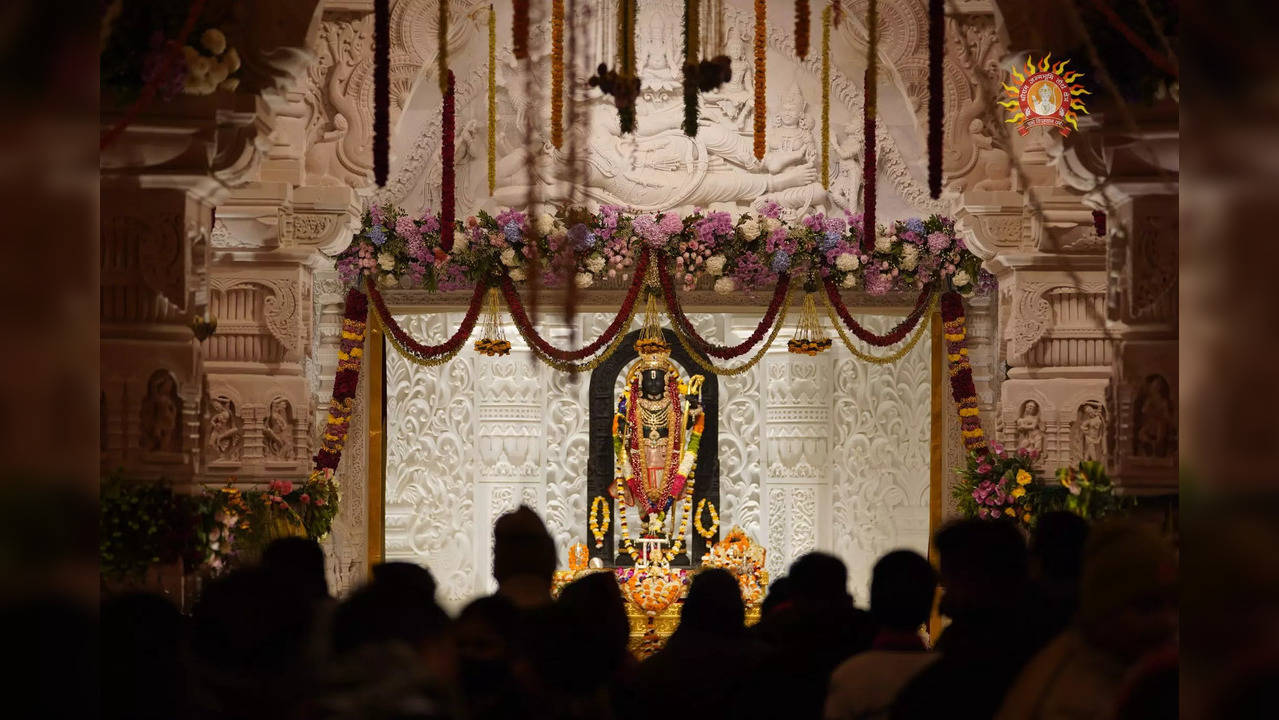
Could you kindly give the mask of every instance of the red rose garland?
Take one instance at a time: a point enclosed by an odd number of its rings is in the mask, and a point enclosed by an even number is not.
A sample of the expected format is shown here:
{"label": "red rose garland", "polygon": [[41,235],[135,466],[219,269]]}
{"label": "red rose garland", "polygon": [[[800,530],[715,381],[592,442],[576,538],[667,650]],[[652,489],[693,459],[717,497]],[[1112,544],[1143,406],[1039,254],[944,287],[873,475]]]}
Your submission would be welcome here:
{"label": "red rose garland", "polygon": [[882,335],[869,331],[854,318],[842,301],[838,287],[828,278],[823,281],[829,302],[847,328],[857,337],[868,344],[878,347],[886,347],[901,341],[919,322],[928,306],[928,301],[933,291],[931,285],[923,288],[911,313],[891,330]]}
{"label": "red rose garland", "polygon": [[678,330],[703,354],[723,359],[731,359],[744,355],[756,345],[773,326],[779,312],[789,292],[790,277],[787,275],[780,278],[767,311],[751,335],[739,344],[731,346],[723,346],[712,343],[698,334],[681,308],[668,268],[659,261],[658,268],[665,301],[670,315],[678,326]]}
{"label": "red rose garland", "polygon": [[869,0],[867,19],[868,42],[867,65],[864,82],[864,138],[865,144],[863,170],[863,233],[861,245],[864,251],[869,251],[874,242],[876,230],[875,214],[876,206],[876,145],[877,63],[878,21],[877,0]]}
{"label": "red rose garland", "polygon": [[486,288],[484,282],[477,282],[465,315],[455,334],[439,345],[423,345],[412,338],[395,320],[389,311],[380,292],[370,282],[368,291],[380,320],[390,333],[398,346],[420,359],[430,359],[456,352],[470,336],[482,309]]}
{"label": "red rose garland", "polygon": [[442,143],[441,148],[442,176],[440,230],[440,247],[446,254],[452,250],[455,228],[455,169],[454,165],[455,143],[455,77],[450,69],[447,73],[447,87],[442,104]]}
{"label": "red rose garland", "polygon": [[644,274],[651,257],[646,249],[638,259],[630,287],[617,316],[595,341],[577,350],[563,350],[552,345],[537,333],[520,299],[513,282],[505,275],[501,281],[501,288],[513,321],[522,334],[541,353],[560,362],[574,362],[591,356],[612,342],[618,333],[625,329],[627,322],[632,316],[632,310],[643,284]]}
{"label": "red rose garland", "polygon": [[338,362],[324,434],[321,438],[320,449],[313,458],[315,471],[334,470],[338,465],[345,443],[358,382],[364,343],[368,305],[367,298],[358,288],[354,287],[347,291],[338,356]]}
{"label": "red rose garland", "polygon": [[929,0],[929,99],[928,114],[929,120],[927,137],[928,155],[928,179],[930,194],[933,199],[939,199],[942,187],[942,155],[944,96],[943,73],[944,35],[944,0]]}
{"label": "red rose garland", "polygon": [[941,296],[941,308],[952,395],[958,406],[961,428],[961,433],[966,451],[986,455],[987,448],[978,408],[979,403],[974,383],[966,345],[966,327],[962,297],[954,291],[948,291]]}

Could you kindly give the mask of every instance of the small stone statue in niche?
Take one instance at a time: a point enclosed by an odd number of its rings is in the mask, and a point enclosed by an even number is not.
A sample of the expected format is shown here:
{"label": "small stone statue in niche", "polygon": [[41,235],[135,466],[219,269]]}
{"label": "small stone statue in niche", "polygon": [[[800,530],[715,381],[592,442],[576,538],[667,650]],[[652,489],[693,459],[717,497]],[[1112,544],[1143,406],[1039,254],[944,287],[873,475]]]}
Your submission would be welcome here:
{"label": "small stone statue in niche", "polygon": [[1017,449],[1032,451],[1038,454],[1042,454],[1044,449],[1045,426],[1040,414],[1040,407],[1037,401],[1031,399],[1024,402],[1022,406],[1020,415],[1015,422],[1016,444]]}
{"label": "small stone statue in niche", "polygon": [[171,373],[165,370],[156,370],[150,377],[147,384],[147,393],[142,401],[141,414],[141,445],[144,450],[156,452],[181,452],[181,418],[182,402],[177,390],[177,382]]}
{"label": "small stone statue in niche", "polygon": [[1140,456],[1161,458],[1169,456],[1175,431],[1170,388],[1168,381],[1162,375],[1152,374],[1147,377],[1133,404],[1134,420],[1134,456]]}
{"label": "small stone statue in niche", "polygon": [[1091,401],[1079,406],[1072,430],[1072,454],[1075,461],[1088,461],[1105,462],[1107,453],[1106,434],[1107,422],[1105,408],[1099,402]]}
{"label": "small stone statue in niche", "polygon": [[209,446],[213,456],[212,461],[240,460],[243,441],[243,420],[237,416],[234,401],[224,396],[219,396],[211,401],[211,410],[209,424]]}
{"label": "small stone statue in niche", "polygon": [[263,430],[264,449],[266,458],[270,460],[288,461],[293,459],[293,443],[292,438],[293,424],[291,404],[284,397],[277,397],[271,401],[268,414],[264,421]]}

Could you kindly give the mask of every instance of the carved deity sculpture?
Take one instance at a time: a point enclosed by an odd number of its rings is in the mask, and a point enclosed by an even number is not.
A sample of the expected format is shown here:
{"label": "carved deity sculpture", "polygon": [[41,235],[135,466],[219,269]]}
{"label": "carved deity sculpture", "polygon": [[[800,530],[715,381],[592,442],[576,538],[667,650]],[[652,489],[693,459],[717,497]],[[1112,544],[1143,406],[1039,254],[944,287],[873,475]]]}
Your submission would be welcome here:
{"label": "carved deity sculpture", "polygon": [[1044,448],[1045,426],[1040,414],[1040,405],[1034,400],[1026,400],[1022,406],[1020,415],[1015,422],[1016,444],[1017,449],[1022,449],[1042,454]]}
{"label": "carved deity sculpture", "polygon": [[182,403],[177,391],[177,384],[172,374],[164,370],[156,370],[148,380],[146,396],[142,400],[141,417],[141,445],[144,450],[159,452],[181,452],[181,415]]}
{"label": "carved deity sculpture", "polygon": [[269,413],[264,422],[263,429],[264,451],[267,459],[288,461],[294,459],[292,434],[293,430],[292,409],[288,400],[282,397],[277,397],[271,402]]}
{"label": "carved deity sculpture", "polygon": [[1170,386],[1162,375],[1153,374],[1148,376],[1134,403],[1134,455],[1149,457],[1165,457],[1170,454],[1171,439],[1174,429]]}
{"label": "carved deity sculpture", "polygon": [[211,400],[208,443],[213,461],[240,460],[243,441],[243,420],[237,416],[234,402],[226,397],[218,397]]}
{"label": "carved deity sculpture", "polygon": [[1106,462],[1106,423],[1104,407],[1095,402],[1090,402],[1080,405],[1072,433],[1073,454],[1076,461],[1087,461]]}

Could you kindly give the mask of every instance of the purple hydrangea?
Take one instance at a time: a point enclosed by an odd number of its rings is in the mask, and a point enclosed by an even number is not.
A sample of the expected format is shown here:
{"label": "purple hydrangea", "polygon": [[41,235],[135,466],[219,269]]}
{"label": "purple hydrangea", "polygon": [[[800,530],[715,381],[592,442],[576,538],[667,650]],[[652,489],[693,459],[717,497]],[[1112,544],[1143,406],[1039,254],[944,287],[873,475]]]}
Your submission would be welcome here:
{"label": "purple hydrangea", "polygon": [[659,223],[659,227],[667,236],[679,233],[683,230],[683,226],[682,219],[674,213],[665,213],[662,217]]}
{"label": "purple hydrangea", "polygon": [[776,219],[780,218],[782,209],[780,205],[774,201],[768,201],[762,205],[759,209],[760,214],[765,217]]}
{"label": "purple hydrangea", "polygon": [[426,214],[421,219],[421,230],[425,233],[434,233],[440,231],[440,222],[438,216],[430,214]]}
{"label": "purple hydrangea", "polygon": [[508,242],[512,244],[518,243],[521,239],[522,235],[522,230],[520,224],[514,220],[511,220],[504,225],[503,230],[505,236]]}
{"label": "purple hydrangea", "polygon": [[526,223],[526,215],[522,212],[515,210],[508,209],[498,214],[496,218],[497,225],[504,228],[511,223],[515,223],[518,228],[522,228]]}
{"label": "purple hydrangea", "polygon": [[577,223],[568,229],[568,237],[574,247],[579,250],[590,248],[594,243],[594,237],[587,226],[582,223]]}
{"label": "purple hydrangea", "polygon": [[773,284],[777,279],[777,275],[764,266],[756,252],[750,251],[743,254],[737,261],[733,276],[737,283],[738,287],[749,290]]}
{"label": "purple hydrangea", "polygon": [[377,225],[381,225],[384,221],[384,217],[382,209],[379,205],[373,204],[369,210],[372,224]]}
{"label": "purple hydrangea", "polygon": [[920,236],[924,236],[926,233],[926,229],[922,220],[918,218],[911,218],[905,222],[906,228]]}
{"label": "purple hydrangea", "polygon": [[387,238],[384,228],[379,224],[373,224],[367,232],[367,236],[374,245],[380,247],[386,242]]}
{"label": "purple hydrangea", "polygon": [[940,232],[936,232],[929,235],[927,239],[929,249],[935,253],[940,252],[950,246],[951,238],[945,234]]}
{"label": "purple hydrangea", "polygon": [[828,252],[836,247],[843,238],[842,233],[835,230],[827,230],[823,235],[819,236],[817,243],[819,249],[823,252]]}
{"label": "purple hydrangea", "polygon": [[791,254],[783,250],[779,250],[773,255],[771,267],[774,272],[780,273],[784,272],[790,267],[791,259]]}
{"label": "purple hydrangea", "polygon": [[846,234],[848,226],[846,222],[843,218],[833,217],[829,217],[825,219],[825,224],[824,228],[826,232],[834,232],[840,235]]}
{"label": "purple hydrangea", "polygon": [[402,237],[410,240],[414,238],[420,237],[421,231],[412,218],[406,215],[397,218],[395,226],[396,232]]}

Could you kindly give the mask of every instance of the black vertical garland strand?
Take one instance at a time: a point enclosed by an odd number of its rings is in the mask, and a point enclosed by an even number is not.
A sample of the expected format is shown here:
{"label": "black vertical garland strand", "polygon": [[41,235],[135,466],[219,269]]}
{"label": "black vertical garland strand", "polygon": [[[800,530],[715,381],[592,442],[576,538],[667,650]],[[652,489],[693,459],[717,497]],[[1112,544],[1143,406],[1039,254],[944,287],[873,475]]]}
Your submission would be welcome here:
{"label": "black vertical garland strand", "polygon": [[698,105],[698,84],[697,80],[699,45],[699,0],[685,0],[684,9],[684,46],[685,56],[683,72],[684,114],[683,128],[686,136],[693,137],[697,136],[699,110]]}
{"label": "black vertical garland strand", "polygon": [[379,187],[385,186],[389,175],[389,83],[390,61],[389,0],[374,0],[374,42],[375,46],[374,61],[374,127],[373,148],[374,180]]}
{"label": "black vertical garland strand", "polygon": [[451,252],[454,243],[456,207],[455,202],[455,80],[452,70],[446,70],[446,80],[445,93],[442,100],[441,139],[442,180],[440,229],[441,237],[441,249],[446,253]]}
{"label": "black vertical garland strand", "polygon": [[794,39],[797,57],[801,60],[806,59],[809,48],[810,9],[808,0],[796,0],[794,8],[795,12],[795,18]]}
{"label": "black vertical garland strand", "polygon": [[945,30],[944,23],[944,0],[929,0],[929,118],[927,142],[928,150],[928,180],[931,199],[939,199],[942,188],[942,163],[944,107],[943,63]]}
{"label": "black vertical garland strand", "polygon": [[863,234],[861,245],[864,252],[870,252],[874,244],[876,228],[875,214],[876,196],[876,132],[878,19],[877,0],[869,0],[867,19],[868,43],[867,64],[864,83],[864,140],[865,144],[863,168]]}

